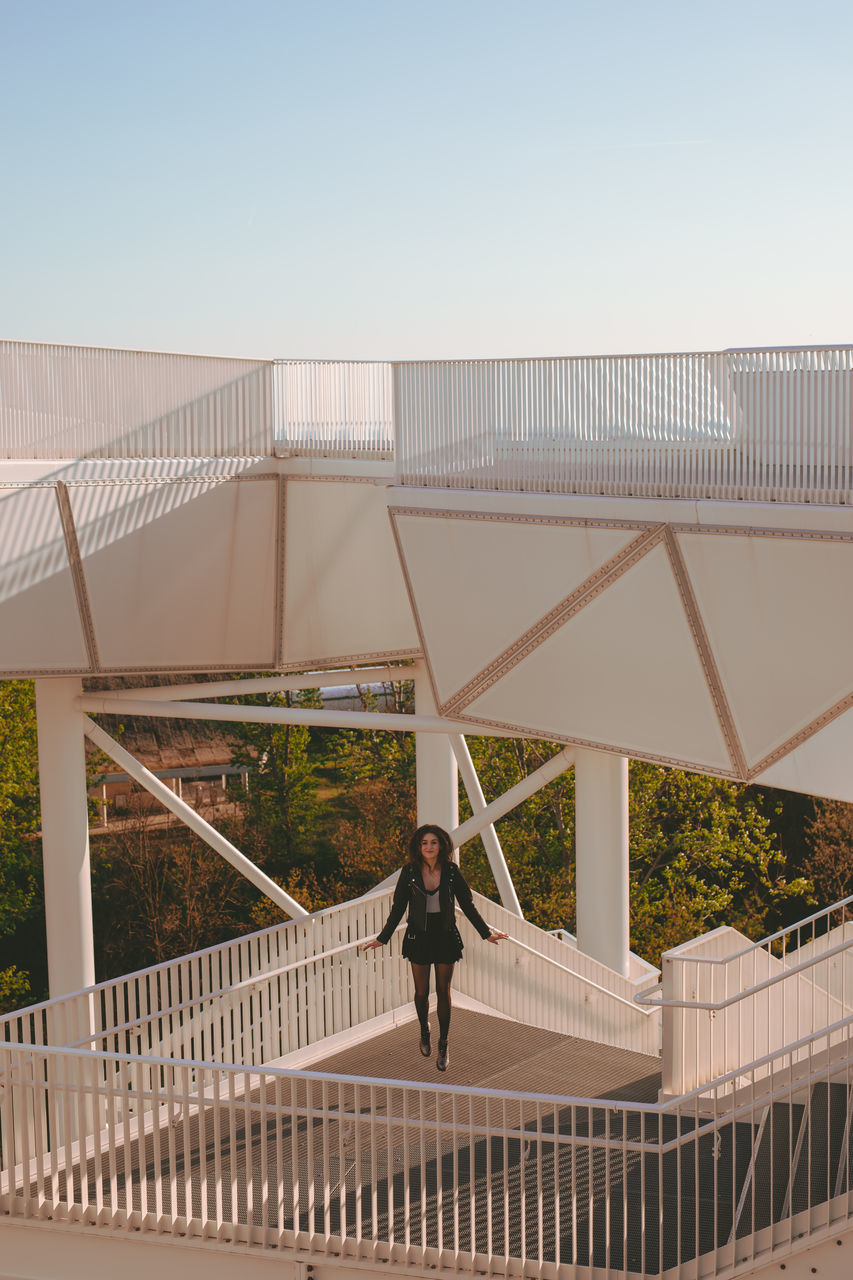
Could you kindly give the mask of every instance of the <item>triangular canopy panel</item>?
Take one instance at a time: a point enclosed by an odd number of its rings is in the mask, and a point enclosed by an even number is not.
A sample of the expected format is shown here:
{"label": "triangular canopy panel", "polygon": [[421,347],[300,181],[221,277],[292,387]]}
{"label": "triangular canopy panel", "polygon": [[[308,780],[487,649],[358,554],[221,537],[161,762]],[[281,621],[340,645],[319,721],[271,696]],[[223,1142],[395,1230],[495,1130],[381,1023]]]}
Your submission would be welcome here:
{"label": "triangular canopy panel", "polygon": [[814,734],[754,778],[755,783],[813,794],[847,800],[853,795],[853,707],[831,720]]}
{"label": "triangular canopy panel", "polygon": [[665,547],[659,544],[465,709],[462,714],[622,750],[627,754],[650,755],[676,763],[730,773],[732,764]]}
{"label": "triangular canopy panel", "polygon": [[107,668],[159,666],[271,666],[274,650],[274,571],[276,491],[274,480],[219,483],[197,482],[69,487],[101,662]]}
{"label": "triangular canopy panel", "polygon": [[4,558],[0,567],[0,667],[7,671],[41,669],[86,670],[89,662],[55,488],[47,485],[41,488],[0,490],[0,548],[14,548],[15,556]]}
{"label": "triangular canopy panel", "polygon": [[637,538],[640,528],[593,527],[578,523],[537,522],[518,518],[458,518],[397,512],[395,518],[401,550],[427,654],[440,702],[445,705],[469,682],[598,569]]}
{"label": "triangular canopy panel", "polygon": [[741,741],[751,768],[853,691],[853,590],[853,542],[763,535],[698,534],[680,532],[677,536]]}
{"label": "triangular canopy panel", "polygon": [[361,483],[287,479],[284,586],[285,594],[283,649],[286,664],[318,665],[331,661],[375,660],[417,654],[420,646],[391,529],[383,489]]}

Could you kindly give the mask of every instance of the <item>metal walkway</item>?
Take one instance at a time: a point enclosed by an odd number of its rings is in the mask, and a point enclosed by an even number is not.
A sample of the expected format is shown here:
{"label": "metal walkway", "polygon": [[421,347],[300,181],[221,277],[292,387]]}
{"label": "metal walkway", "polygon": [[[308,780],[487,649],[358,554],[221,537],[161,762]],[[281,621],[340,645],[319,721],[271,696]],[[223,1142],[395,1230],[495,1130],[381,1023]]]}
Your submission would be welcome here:
{"label": "metal walkway", "polygon": [[418,1027],[414,1021],[313,1062],[309,1070],[339,1075],[397,1079],[433,1085],[444,1083],[461,1086],[637,1102],[657,1103],[661,1080],[660,1058],[560,1034],[457,1006],[453,1009],[450,1040],[451,1059],[449,1071],[443,1077],[436,1071],[437,1018],[431,1013],[433,1058],[424,1060],[418,1050]]}

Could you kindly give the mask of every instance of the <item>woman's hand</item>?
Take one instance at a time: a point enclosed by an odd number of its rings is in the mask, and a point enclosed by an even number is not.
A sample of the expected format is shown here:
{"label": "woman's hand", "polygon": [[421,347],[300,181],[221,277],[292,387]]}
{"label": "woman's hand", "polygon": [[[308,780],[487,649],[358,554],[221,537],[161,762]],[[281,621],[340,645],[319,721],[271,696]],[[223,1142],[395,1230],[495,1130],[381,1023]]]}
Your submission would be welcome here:
{"label": "woman's hand", "polygon": [[507,940],[509,935],[507,933],[499,931],[492,931],[486,940],[497,945],[502,940]]}
{"label": "woman's hand", "polygon": [[361,951],[366,951],[382,947],[384,944],[377,939],[373,939],[373,940],[361,943],[358,949]]}

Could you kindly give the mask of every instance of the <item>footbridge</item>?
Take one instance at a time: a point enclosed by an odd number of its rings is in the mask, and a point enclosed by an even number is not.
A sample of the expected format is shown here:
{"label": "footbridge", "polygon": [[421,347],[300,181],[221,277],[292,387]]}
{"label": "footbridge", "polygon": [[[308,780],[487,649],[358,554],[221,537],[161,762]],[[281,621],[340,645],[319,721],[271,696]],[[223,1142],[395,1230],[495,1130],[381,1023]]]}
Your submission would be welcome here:
{"label": "footbridge", "polygon": [[[759,945],[724,929],[665,956],[661,977],[631,954],[628,926],[628,758],[853,801],[853,592],[853,347],[565,359],[390,363],[234,360],[6,342],[0,345],[0,678],[36,679],[51,1001],[3,1020],[0,1041],[0,1198],[8,1275],[55,1277],[101,1264],[214,1270],[235,1265],[296,1276],[451,1271],[532,1276],[757,1274],[765,1266],[849,1274],[851,1050],[848,902]],[[501,904],[481,903],[512,939],[495,957],[469,948],[457,1015],[468,1039],[472,1076],[438,1088],[406,1054],[408,991],[401,956],[367,960],[354,950],[386,914],[388,891],[311,916],[90,718],[104,712],[199,719],[267,719],[417,732],[418,817],[447,826],[459,847],[482,833]],[[87,736],[278,903],[289,922],[251,938],[111,983],[94,983],[84,745]],[[577,939],[554,938],[523,920],[495,826],[501,815],[570,766],[577,786]],[[415,679],[414,716],[235,705],[234,694],[403,678]],[[548,765],[504,796],[484,797],[465,742],[468,734],[530,735],[558,745]],[[139,678],[123,693],[97,689],[107,674]],[[459,778],[474,816],[459,824]]]}

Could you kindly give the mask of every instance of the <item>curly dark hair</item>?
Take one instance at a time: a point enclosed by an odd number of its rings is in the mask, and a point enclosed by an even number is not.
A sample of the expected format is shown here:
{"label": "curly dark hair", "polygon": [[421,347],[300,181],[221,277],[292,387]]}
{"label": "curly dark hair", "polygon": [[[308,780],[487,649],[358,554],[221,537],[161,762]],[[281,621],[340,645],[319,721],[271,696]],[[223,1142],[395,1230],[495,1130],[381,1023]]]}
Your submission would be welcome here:
{"label": "curly dark hair", "polygon": [[426,824],[419,827],[410,838],[408,845],[409,860],[412,866],[418,868],[422,865],[421,844],[423,837],[428,834],[432,834],[436,836],[439,842],[439,849],[438,862],[442,866],[452,861],[453,846],[450,836],[447,831],[437,825]]}

